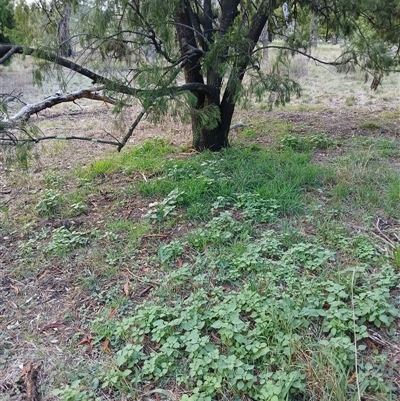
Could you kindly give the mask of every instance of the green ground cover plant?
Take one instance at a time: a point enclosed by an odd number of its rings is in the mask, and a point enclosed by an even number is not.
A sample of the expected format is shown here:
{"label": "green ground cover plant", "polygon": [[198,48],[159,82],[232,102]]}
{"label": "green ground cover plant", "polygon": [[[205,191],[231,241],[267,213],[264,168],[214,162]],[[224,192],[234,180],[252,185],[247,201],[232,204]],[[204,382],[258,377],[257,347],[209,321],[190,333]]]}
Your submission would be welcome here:
{"label": "green ground cover plant", "polygon": [[[32,204],[25,210],[35,221],[27,223],[15,251],[21,267],[14,272],[18,280],[42,274],[43,260],[48,269],[60,265],[70,272],[75,288],[81,288],[96,306],[93,312],[81,307],[89,338],[77,332],[69,345],[88,340],[96,355],[94,363],[59,373],[51,386],[54,398],[63,401],[93,401],[133,399],[157,393],[162,399],[198,401],[255,399],[262,401],[396,399],[395,369],[386,350],[370,346],[375,333],[383,333],[389,343],[396,343],[399,318],[398,299],[394,295],[400,283],[398,246],[388,246],[388,235],[382,241],[368,229],[395,217],[399,209],[398,177],[388,161],[387,149],[392,150],[391,159],[396,157],[396,145],[390,141],[372,139],[361,143],[359,138],[346,138],[347,152],[334,155],[329,163],[313,163],[314,152],[336,152],[335,143],[326,135],[296,136],[285,134],[281,142],[270,148],[239,145],[219,153],[183,154],[166,141],[154,140],[126,151],[116,158],[103,158],[87,167],[66,175],[48,174],[42,180],[43,190],[32,193]],[[117,189],[113,180],[122,178],[124,185]],[[7,228],[11,223],[9,217],[1,223]],[[353,225],[366,228],[362,231],[352,229]]]}
{"label": "green ground cover plant", "polygon": [[[322,188],[325,193],[332,187],[331,202],[338,203],[336,186],[346,184],[341,170],[312,166],[310,146],[286,149],[279,146],[276,150],[243,148],[229,149],[219,154],[208,153],[182,158],[159,157],[163,150],[156,150],[157,160],[143,171],[157,172],[151,178],[137,183],[138,191],[148,202],[137,226],[121,221],[108,224],[109,233],[103,241],[113,243],[115,252],[108,251],[106,262],[118,269],[127,262],[117,249],[124,249],[130,233],[161,233],[191,221],[183,233],[146,247],[146,259],[157,271],[158,283],[150,298],[136,305],[124,301],[116,294],[110,298],[100,295],[105,305],[121,306],[121,312],[110,318],[107,311],[92,320],[91,329],[96,343],[108,342],[113,353],[89,374],[82,369],[72,375],[70,383],[59,387],[54,393],[62,400],[102,400],[106,397],[139,397],[150,382],[161,396],[174,399],[210,401],[216,399],[297,400],[301,399],[338,400],[357,399],[358,395],[380,399],[394,399],[394,388],[385,369],[385,355],[370,354],[367,340],[371,331],[382,329],[395,338],[394,328],[399,317],[398,306],[390,294],[399,285],[398,254],[385,255],[370,237],[355,235],[337,218],[339,212],[324,207],[320,200],[307,201],[307,192]],[[89,246],[81,232],[54,231],[44,252],[63,251],[80,246]],[[352,172],[353,191],[357,191],[376,175],[376,170],[367,168],[369,162],[361,159]],[[298,231],[300,221],[307,221],[316,227],[313,235]],[[376,190],[388,199],[395,191],[384,185]],[[354,208],[369,205],[369,198],[356,198]],[[338,160],[338,166],[349,168],[349,157]],[[131,252],[143,252],[143,243],[136,242]],[[130,258],[130,268],[137,268],[141,262]],[[99,179],[90,166],[88,179]],[[96,291],[96,281],[87,282],[88,288]],[[126,174],[123,162],[117,161],[118,168]],[[115,174],[114,168],[101,173]],[[381,173],[391,183],[390,174]],[[202,208],[192,207],[197,202]]]}

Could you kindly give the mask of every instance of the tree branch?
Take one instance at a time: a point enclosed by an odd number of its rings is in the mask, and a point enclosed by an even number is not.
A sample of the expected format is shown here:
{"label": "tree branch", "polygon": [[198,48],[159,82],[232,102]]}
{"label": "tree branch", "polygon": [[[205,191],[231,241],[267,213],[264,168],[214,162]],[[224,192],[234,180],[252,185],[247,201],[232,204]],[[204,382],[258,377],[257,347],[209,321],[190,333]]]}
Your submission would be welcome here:
{"label": "tree branch", "polygon": [[120,151],[126,144],[132,135],[134,130],[137,126],[141,120],[144,115],[145,115],[147,111],[146,109],[142,109],[141,111],[129,129],[127,133],[119,144],[117,150]]}
{"label": "tree branch", "polygon": [[65,95],[56,94],[49,97],[39,102],[32,104],[28,104],[21,109],[18,113],[8,119],[4,119],[2,122],[2,126],[10,128],[21,122],[26,121],[30,118],[30,116],[39,112],[45,109],[50,108],[58,104],[66,102],[72,102],[78,99],[83,98],[102,101],[111,104],[115,104],[115,101],[105,96],[99,94],[98,91],[103,90],[102,86],[90,89],[82,89],[72,93]]}
{"label": "tree branch", "polygon": [[[345,65],[346,64],[350,62],[350,60],[346,60],[341,62],[335,61],[327,62],[329,61],[324,61],[315,57],[314,57],[309,54],[298,49],[293,48],[284,46],[271,45],[265,46],[264,46],[256,48],[253,53],[257,53],[256,52],[267,48],[270,49],[277,49],[291,51],[304,56],[318,63],[326,65],[339,66]],[[336,59],[336,60],[340,59],[340,57]]]}
{"label": "tree branch", "polygon": [[0,45],[0,57],[5,56],[12,48],[14,53],[30,55],[37,58],[52,62],[76,72],[92,80],[93,84],[99,84],[104,85],[105,89],[123,94],[137,97],[143,94],[151,94],[154,98],[168,96],[186,91],[198,91],[207,92],[211,94],[215,93],[215,88],[203,83],[188,84],[184,85],[157,89],[136,89],[128,86],[117,80],[113,80],[100,75],[69,60],[55,54],[31,48],[23,48],[22,46],[4,45]]}
{"label": "tree branch", "polygon": [[22,139],[14,137],[13,139],[4,136],[0,136],[0,146],[2,143],[1,141],[6,141],[8,145],[12,142],[13,145],[19,144],[32,143],[38,143],[42,141],[49,140],[79,140],[111,145],[119,147],[120,143],[118,142],[86,137],[74,136],[64,136],[53,135],[49,136],[45,136],[36,138],[32,137]]}
{"label": "tree branch", "polygon": [[19,112],[9,119],[0,121],[0,145],[13,145],[31,143],[38,143],[42,141],[58,139],[59,140],[76,140],[87,141],[116,146],[119,152],[124,147],[132,135],[134,130],[148,110],[144,109],[141,111],[121,141],[115,138],[115,141],[111,141],[84,137],[74,135],[70,136],[51,135],[49,136],[35,137],[31,135],[22,127],[22,130],[26,132],[27,137],[23,138],[19,138],[11,132],[13,127],[15,129],[18,123],[27,121],[31,115],[36,113],[42,110],[64,102],[72,102],[80,98],[86,98],[94,100],[100,100],[105,102],[114,104],[114,101],[104,96],[97,93],[102,87],[90,89],[84,89],[65,95],[53,95],[37,103],[24,106]]}
{"label": "tree branch", "polygon": [[4,54],[5,53],[0,53],[0,57],[2,54],[2,57],[0,59],[0,64],[4,64],[17,50],[17,48],[13,46]]}

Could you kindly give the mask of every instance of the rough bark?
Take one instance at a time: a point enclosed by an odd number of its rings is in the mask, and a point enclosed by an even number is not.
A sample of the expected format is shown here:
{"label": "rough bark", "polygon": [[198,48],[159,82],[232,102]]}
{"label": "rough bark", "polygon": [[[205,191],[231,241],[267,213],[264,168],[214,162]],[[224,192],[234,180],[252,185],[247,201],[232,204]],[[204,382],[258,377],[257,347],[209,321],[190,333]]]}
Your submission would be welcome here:
{"label": "rough bark", "polygon": [[259,7],[258,11],[252,18],[246,37],[249,41],[248,54],[239,61],[237,66],[237,70],[231,73],[221,102],[220,109],[221,114],[220,133],[223,137],[227,146],[229,146],[228,137],[230,127],[236,103],[235,102],[235,94],[232,90],[234,80],[242,81],[251,58],[251,54],[257,42],[268,19],[270,8],[272,5],[271,0],[264,0]]}
{"label": "rough bark", "polygon": [[[184,68],[186,84],[199,83],[204,83],[204,78],[201,73],[200,59],[202,55],[198,46],[204,45],[202,50],[207,50],[212,41],[213,19],[210,0],[204,1],[204,14],[201,18],[201,26],[204,34],[203,41],[199,40],[196,41],[195,32],[199,30],[199,25],[195,29],[192,22],[196,22],[193,17],[194,13],[188,1],[185,1],[185,6],[178,15],[177,35],[180,45],[182,58],[185,59],[185,55],[191,52],[195,55],[186,61]],[[192,122],[193,142],[194,149],[200,152],[205,150],[218,151],[229,146],[228,136],[230,124],[232,116],[228,116],[220,111],[221,119],[217,126],[212,129],[203,126],[202,121],[197,112],[193,113],[191,118]],[[203,111],[210,107],[215,107],[220,109],[220,90],[222,78],[215,70],[211,70],[206,78],[207,80],[207,86],[214,90],[207,93],[203,91],[201,92],[196,90],[191,92],[196,96],[196,102],[195,109],[199,111]],[[228,29],[237,13],[236,6],[232,3],[237,3],[237,0],[231,3],[231,8],[221,23],[224,29]],[[221,58],[225,57],[228,49],[225,54],[221,54]],[[216,65],[218,65],[220,60],[216,60]]]}
{"label": "rough bark", "polygon": [[[206,78],[207,86],[213,90],[208,92],[191,91],[196,97],[195,110],[191,116],[193,137],[193,145],[194,149],[200,152],[207,150],[218,151],[229,146],[228,136],[232,115],[226,114],[224,110],[221,110],[221,92],[222,78],[218,72],[217,68],[208,70],[207,78],[202,76],[201,71],[200,59],[202,56],[201,51],[207,51],[213,40],[213,34],[223,34],[227,32],[238,14],[238,8],[239,0],[223,0],[221,3],[221,8],[220,31],[215,33],[213,24],[214,18],[212,11],[212,4],[211,0],[204,0],[204,15],[198,15],[199,19],[195,19],[195,13],[191,6],[190,1],[184,0],[184,6],[177,14],[177,36],[180,44],[182,59],[190,51],[197,50],[196,56],[191,58],[184,66],[186,84],[197,83],[203,83]],[[205,127],[197,111],[204,111],[211,107],[219,109],[220,113],[220,120],[215,128]],[[215,61],[216,68],[224,60],[228,53],[228,47]],[[199,28],[202,32],[199,36]],[[201,50],[197,47],[201,45]],[[196,32],[198,37],[196,41]]]}

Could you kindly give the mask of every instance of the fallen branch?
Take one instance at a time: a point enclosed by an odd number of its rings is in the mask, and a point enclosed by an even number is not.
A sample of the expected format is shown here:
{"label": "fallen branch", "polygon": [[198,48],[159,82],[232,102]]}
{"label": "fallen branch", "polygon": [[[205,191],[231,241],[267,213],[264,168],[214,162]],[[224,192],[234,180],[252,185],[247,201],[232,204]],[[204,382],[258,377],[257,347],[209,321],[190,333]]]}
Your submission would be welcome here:
{"label": "fallen branch", "polygon": [[33,104],[28,104],[21,109],[18,113],[8,119],[4,119],[2,122],[3,127],[7,128],[11,128],[20,123],[28,120],[30,116],[39,112],[45,109],[50,108],[58,104],[66,102],[73,102],[78,99],[85,98],[93,100],[97,100],[112,104],[115,104],[115,101],[105,96],[97,93],[104,88],[100,87],[97,87],[90,89],[82,89],[65,95],[59,94],[52,95],[41,101]]}
{"label": "fallen branch", "polygon": [[[101,88],[96,88],[92,89],[85,89],[66,95],[57,94],[47,98],[40,102],[33,104],[29,104],[22,108],[17,114],[10,118],[0,122],[0,145],[10,146],[23,145],[29,143],[37,143],[49,140],[73,140],[88,141],[101,144],[116,146],[118,151],[122,149],[133,134],[133,132],[147,111],[146,109],[143,109],[132,124],[127,133],[121,141],[110,134],[106,132],[109,136],[115,139],[114,141],[73,135],[66,136],[62,135],[37,136],[32,136],[29,132],[21,123],[27,121],[31,115],[36,113],[42,110],[63,102],[73,101],[79,98],[87,98],[95,100],[100,100],[113,104],[114,101],[97,93]],[[13,132],[17,129],[24,132],[26,137],[19,137]]]}
{"label": "fallen branch", "polygon": [[42,364],[41,362],[34,364],[30,363],[24,366],[23,371],[21,374],[21,377],[25,376],[26,398],[25,396],[26,401],[38,401],[40,398],[38,391],[38,374]]}
{"label": "fallen branch", "polygon": [[6,62],[14,53],[18,52],[18,47],[16,46],[11,46],[9,47],[4,49],[4,51],[0,51],[0,56],[1,56],[0,60],[0,64],[2,64]]}
{"label": "fallen branch", "polygon": [[230,127],[229,131],[239,128],[246,127],[250,126],[248,125],[250,124],[246,124],[241,121],[239,121],[239,122],[231,126]]}
{"label": "fallen branch", "polygon": [[101,139],[92,138],[76,136],[66,136],[53,135],[49,136],[44,136],[36,138],[31,136],[27,137],[29,138],[11,140],[10,138],[4,138],[0,136],[0,147],[3,140],[6,145],[14,144],[12,145],[21,144],[32,143],[37,143],[48,140],[75,140],[88,141],[96,143],[111,145],[120,147],[120,142],[113,141],[109,141]]}

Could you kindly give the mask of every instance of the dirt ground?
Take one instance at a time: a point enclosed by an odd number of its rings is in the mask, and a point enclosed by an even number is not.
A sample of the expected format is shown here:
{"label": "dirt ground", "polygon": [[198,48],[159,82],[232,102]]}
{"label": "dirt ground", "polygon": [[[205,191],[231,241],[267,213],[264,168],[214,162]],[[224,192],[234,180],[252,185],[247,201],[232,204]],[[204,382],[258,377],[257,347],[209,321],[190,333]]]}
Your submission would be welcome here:
{"label": "dirt ground", "polygon": [[[19,231],[0,232],[0,400],[27,400],[30,384],[35,383],[38,374],[40,383],[51,383],[64,365],[70,372],[81,365],[93,366],[98,359],[98,350],[91,348],[92,340],[86,324],[91,315],[98,313],[103,306],[80,287],[73,284],[76,269],[85,269],[85,258],[75,255],[63,264],[43,265],[41,270],[29,275],[15,275],[14,271],[20,269],[19,262],[12,249],[30,231],[28,226]],[[291,125],[290,132],[301,135],[320,133],[340,138],[378,136],[383,138],[400,139],[400,87],[398,78],[388,78],[375,94],[370,92],[367,85],[353,76],[347,81],[344,77],[325,70],[313,76],[314,67],[297,72],[304,87],[304,98],[296,99],[285,108],[270,110],[257,106],[249,110],[237,110],[233,122],[241,121],[247,124],[257,121],[265,122],[267,128],[269,120],[286,121]],[[116,149],[90,142],[76,141],[43,142],[34,149],[34,157],[29,173],[17,178],[16,167],[11,167],[0,159],[0,208],[13,205],[17,201],[19,207],[32,198],[32,191],[37,191],[44,173],[50,171],[62,171],[88,165],[94,160]],[[106,138],[123,135],[140,109],[134,106],[127,110],[122,118],[114,115],[109,105],[82,100],[72,104],[58,106],[31,118],[44,135],[83,135],[93,138]],[[40,88],[34,87],[28,65],[23,63],[0,68],[0,93],[16,91],[27,104],[57,92],[58,84],[53,81]],[[146,120],[139,124],[130,143],[134,145],[154,137],[166,138],[179,147],[190,146],[191,135],[189,127],[169,118],[155,127]],[[117,177],[103,193],[91,199],[91,214],[81,220],[87,230],[99,223],[102,213],[112,204],[112,189],[126,185],[126,177]],[[271,140],[266,127],[264,135],[246,138],[240,130],[232,132],[231,139],[233,144],[244,140],[267,146]],[[109,282],[109,288],[137,280],[127,268]],[[146,284],[135,284],[133,300],[137,303],[146,296]],[[88,83],[78,77],[70,81],[71,90]],[[45,387],[41,389],[43,400],[49,401],[57,399]],[[13,103],[10,111],[15,112],[22,103]],[[140,204],[131,205],[131,210],[140,212]],[[122,209],[117,214],[130,212]],[[95,255],[85,255],[91,259]]]}

